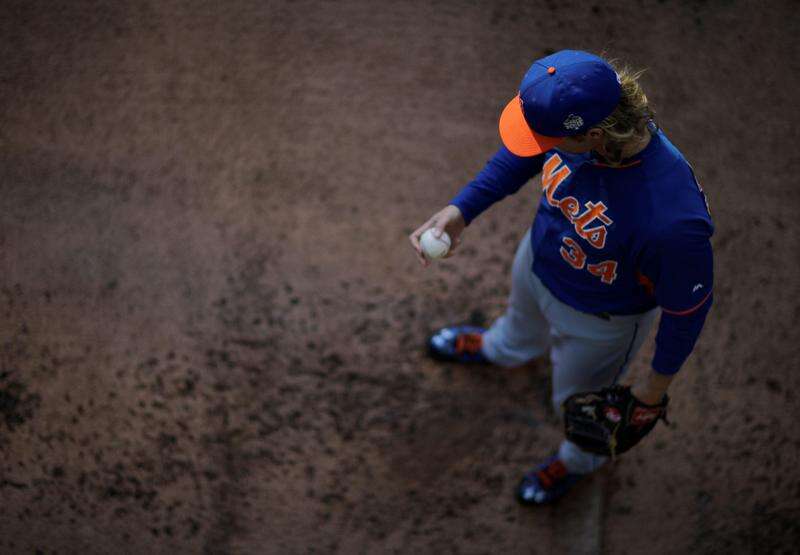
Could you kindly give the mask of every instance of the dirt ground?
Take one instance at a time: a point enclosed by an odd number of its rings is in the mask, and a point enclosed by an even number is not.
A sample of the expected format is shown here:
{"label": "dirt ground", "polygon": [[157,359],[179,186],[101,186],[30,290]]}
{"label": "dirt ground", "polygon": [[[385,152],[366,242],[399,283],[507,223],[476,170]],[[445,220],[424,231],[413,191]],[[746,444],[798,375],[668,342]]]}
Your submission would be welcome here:
{"label": "dirt ground", "polygon": [[[579,550],[574,518],[595,490],[602,492],[601,546],[605,553],[796,553],[800,532],[800,428],[796,424],[800,378],[800,227],[797,171],[798,3],[725,1],[503,2],[26,1],[4,0],[0,6],[0,343],[0,553],[544,553]],[[559,424],[549,407],[548,361],[509,371],[432,363],[421,350],[429,331],[448,322],[490,321],[504,310],[512,252],[535,212],[534,185],[489,210],[468,229],[460,255],[423,271],[405,238],[473,176],[498,146],[497,117],[532,60],[562,47],[601,51],[650,70],[643,80],[664,130],[689,159],[709,195],[715,224],[716,301],[698,346],[672,387],[672,427],[659,427],[644,444],[595,476],[553,509],[518,508],[511,494],[520,474],[552,450],[560,438]],[[645,371],[654,348],[650,339],[633,372]]]}

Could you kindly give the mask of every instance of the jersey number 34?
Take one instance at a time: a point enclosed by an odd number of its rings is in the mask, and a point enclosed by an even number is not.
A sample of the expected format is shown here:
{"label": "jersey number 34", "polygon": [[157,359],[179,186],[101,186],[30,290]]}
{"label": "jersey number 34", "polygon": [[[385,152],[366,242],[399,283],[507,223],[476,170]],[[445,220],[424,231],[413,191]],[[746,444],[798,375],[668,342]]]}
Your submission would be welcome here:
{"label": "jersey number 34", "polygon": [[617,262],[612,260],[608,260],[593,264],[586,264],[586,255],[584,251],[576,241],[569,237],[563,237],[564,246],[560,246],[560,253],[563,259],[575,269],[580,270],[586,269],[590,273],[600,278],[601,282],[605,284],[612,284],[617,277]]}

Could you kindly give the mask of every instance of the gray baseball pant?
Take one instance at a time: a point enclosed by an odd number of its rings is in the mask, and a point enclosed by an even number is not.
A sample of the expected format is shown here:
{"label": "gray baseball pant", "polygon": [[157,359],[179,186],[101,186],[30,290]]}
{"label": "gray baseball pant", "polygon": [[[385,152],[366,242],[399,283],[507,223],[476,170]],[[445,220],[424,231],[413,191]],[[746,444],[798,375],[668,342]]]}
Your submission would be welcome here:
{"label": "gray baseball pant", "polygon": [[[517,366],[542,355],[549,349],[552,366],[552,402],[557,414],[561,414],[561,404],[567,397],[576,392],[597,390],[615,383],[625,372],[630,362],[642,345],[660,310],[656,308],[642,314],[621,316],[599,316],[578,311],[555,298],[532,271],[533,257],[529,230],[518,246],[512,269],[512,288],[505,314],[496,320],[483,337],[483,352],[490,361],[501,366]],[[593,472],[606,462],[608,458],[583,451],[565,438],[559,448],[559,455],[569,472],[581,474]]]}

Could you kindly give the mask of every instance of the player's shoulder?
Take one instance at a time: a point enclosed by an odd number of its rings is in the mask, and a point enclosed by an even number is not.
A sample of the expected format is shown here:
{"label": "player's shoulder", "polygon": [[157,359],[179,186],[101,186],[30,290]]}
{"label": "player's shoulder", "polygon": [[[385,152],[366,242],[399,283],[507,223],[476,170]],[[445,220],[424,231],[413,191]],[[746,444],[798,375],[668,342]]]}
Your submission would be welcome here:
{"label": "player's shoulder", "polygon": [[654,147],[642,161],[641,167],[647,193],[652,196],[654,202],[660,213],[665,214],[675,213],[677,215],[686,214],[687,211],[710,218],[706,196],[690,164],[681,152],[669,139],[662,129],[656,129],[651,140],[655,142]]}
{"label": "player's shoulder", "polygon": [[652,132],[651,143],[645,151],[639,171],[643,209],[641,215],[642,225],[650,230],[652,234],[660,236],[673,236],[685,233],[695,236],[698,232],[705,234],[709,237],[713,234],[713,227],[707,198],[688,161],[680,151],[669,139],[662,129],[654,128]]}
{"label": "player's shoulder", "polygon": [[672,142],[661,128],[651,124],[651,138],[650,142],[642,154],[640,167],[643,175],[652,183],[658,184],[662,183],[691,182],[692,178],[690,166],[685,156]]}

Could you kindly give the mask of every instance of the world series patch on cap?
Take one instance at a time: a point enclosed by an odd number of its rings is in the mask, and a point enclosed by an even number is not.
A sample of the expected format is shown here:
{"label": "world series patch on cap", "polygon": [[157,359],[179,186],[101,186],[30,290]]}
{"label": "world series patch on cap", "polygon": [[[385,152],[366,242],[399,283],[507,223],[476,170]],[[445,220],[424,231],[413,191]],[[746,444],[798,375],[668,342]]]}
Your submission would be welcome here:
{"label": "world series patch on cap", "polygon": [[501,116],[499,125],[501,138],[508,149],[518,156],[533,156],[551,149],[559,144],[567,136],[580,134],[599,123],[614,111],[621,97],[621,88],[618,76],[608,62],[593,54],[572,50],[563,50],[534,62],[522,80],[518,94],[507,104]]}

